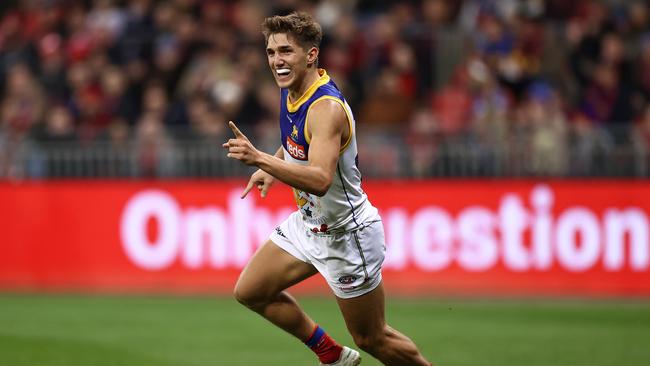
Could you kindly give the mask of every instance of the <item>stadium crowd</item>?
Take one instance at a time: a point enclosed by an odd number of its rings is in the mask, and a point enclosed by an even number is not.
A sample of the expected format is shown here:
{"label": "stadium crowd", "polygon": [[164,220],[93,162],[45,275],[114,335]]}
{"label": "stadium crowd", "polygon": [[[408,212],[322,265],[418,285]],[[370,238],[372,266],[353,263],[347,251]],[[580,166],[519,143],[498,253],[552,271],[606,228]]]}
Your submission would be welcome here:
{"label": "stadium crowd", "polygon": [[[505,164],[522,164],[525,175],[598,175],[599,156],[616,152],[618,147],[641,153],[650,145],[650,1],[561,0],[413,0],[409,1],[333,0],[220,1],[216,0],[13,0],[0,4],[0,177],[48,177],[48,167],[25,151],[44,151],[56,141],[85,147],[100,142],[117,151],[128,151],[134,157],[137,176],[173,175],[180,164],[167,154],[182,140],[213,145],[216,152],[226,135],[227,120],[234,120],[271,150],[277,145],[276,119],[280,96],[267,67],[260,25],[265,16],[301,9],[312,13],[325,29],[319,62],[342,88],[359,124],[369,136],[399,137],[399,144],[366,144],[362,161],[389,175],[406,163],[411,176],[425,176],[452,157],[454,146],[482,161],[506,152]],[[616,164],[631,164],[626,154]],[[487,163],[482,174],[494,174]]]}

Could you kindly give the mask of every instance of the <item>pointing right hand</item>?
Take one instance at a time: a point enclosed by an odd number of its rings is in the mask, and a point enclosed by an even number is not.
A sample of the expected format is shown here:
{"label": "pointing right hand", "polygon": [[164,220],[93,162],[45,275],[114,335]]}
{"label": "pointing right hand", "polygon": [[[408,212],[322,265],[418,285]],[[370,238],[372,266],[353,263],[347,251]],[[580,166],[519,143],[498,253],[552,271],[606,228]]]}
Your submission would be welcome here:
{"label": "pointing right hand", "polygon": [[267,194],[269,189],[275,181],[274,177],[260,169],[258,169],[251,177],[245,189],[242,193],[241,198],[245,198],[255,185],[260,192],[261,197],[265,198]]}

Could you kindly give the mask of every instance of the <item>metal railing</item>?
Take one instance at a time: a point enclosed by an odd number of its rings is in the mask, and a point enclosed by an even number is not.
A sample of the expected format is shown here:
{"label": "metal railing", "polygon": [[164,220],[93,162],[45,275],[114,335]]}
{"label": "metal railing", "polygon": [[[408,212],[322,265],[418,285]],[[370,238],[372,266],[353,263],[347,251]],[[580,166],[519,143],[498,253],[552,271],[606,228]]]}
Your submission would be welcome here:
{"label": "metal railing", "polygon": [[[650,155],[645,145],[635,140],[631,128],[624,131],[599,130],[587,137],[568,134],[563,142],[553,141],[553,145],[536,147],[532,136],[525,134],[510,135],[496,142],[483,139],[472,133],[466,133],[453,136],[414,136],[384,132],[363,132],[358,140],[360,168],[365,177],[397,178],[458,177],[649,177]],[[10,156],[12,169],[5,168],[2,176],[32,179],[65,178],[180,178],[241,177],[249,175],[254,169],[227,158],[221,144],[228,137],[208,139],[171,139],[158,143],[138,143],[131,140],[116,144],[105,141],[82,142],[41,142],[26,140],[10,154],[5,154],[5,162]],[[274,152],[276,140],[267,136],[256,136],[251,139],[264,151]]]}

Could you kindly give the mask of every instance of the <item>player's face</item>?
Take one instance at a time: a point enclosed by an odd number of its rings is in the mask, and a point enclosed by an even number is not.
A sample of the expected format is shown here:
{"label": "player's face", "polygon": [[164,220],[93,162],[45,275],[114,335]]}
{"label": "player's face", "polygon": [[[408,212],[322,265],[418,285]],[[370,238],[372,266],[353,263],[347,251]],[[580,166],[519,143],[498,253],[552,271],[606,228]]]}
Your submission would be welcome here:
{"label": "player's face", "polygon": [[273,73],[275,80],[280,88],[297,89],[301,86],[301,81],[304,76],[311,59],[314,56],[305,50],[295,41],[285,33],[277,33],[269,35],[266,51],[269,65]]}

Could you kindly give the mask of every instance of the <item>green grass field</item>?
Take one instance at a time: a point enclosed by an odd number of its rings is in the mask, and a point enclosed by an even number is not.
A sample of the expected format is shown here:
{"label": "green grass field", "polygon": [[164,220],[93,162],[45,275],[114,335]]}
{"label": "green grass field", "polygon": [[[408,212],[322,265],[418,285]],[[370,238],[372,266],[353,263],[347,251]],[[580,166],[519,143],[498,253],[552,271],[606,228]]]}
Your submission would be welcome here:
{"label": "green grass field", "polygon": [[[12,295],[0,295],[0,365],[94,366],[111,365],[247,365],[283,366],[290,365],[318,365],[311,353],[297,341],[271,326],[258,316],[245,310],[229,298],[103,296],[99,297],[77,296]],[[407,300],[390,298],[388,302],[388,320],[395,327],[410,335],[419,345],[425,354],[439,366],[513,365],[540,366],[617,366],[650,365],[650,302],[614,302],[510,300]],[[329,298],[300,298],[301,302],[310,314],[331,334],[342,343],[351,344],[334,300]],[[380,365],[365,354],[362,365]]]}

